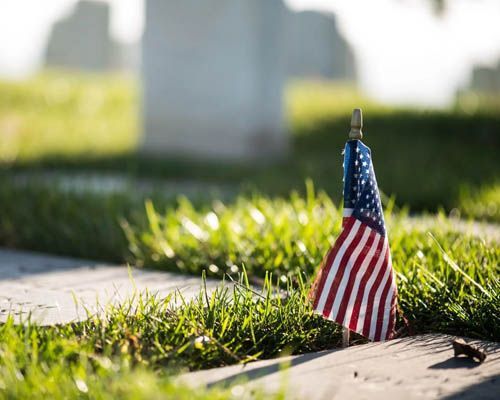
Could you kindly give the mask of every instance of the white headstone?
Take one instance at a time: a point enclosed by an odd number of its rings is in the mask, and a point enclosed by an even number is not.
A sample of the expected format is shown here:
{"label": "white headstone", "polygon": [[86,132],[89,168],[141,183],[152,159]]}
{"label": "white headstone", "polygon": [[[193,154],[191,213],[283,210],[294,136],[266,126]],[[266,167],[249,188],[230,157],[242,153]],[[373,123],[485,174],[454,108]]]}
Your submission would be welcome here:
{"label": "white headstone", "polygon": [[290,10],[287,15],[286,22],[286,30],[287,74],[291,77],[314,77],[352,81],[356,80],[355,58],[349,45],[339,32],[334,15],[315,11],[307,11],[295,12]]}
{"label": "white headstone", "polygon": [[206,158],[229,159],[247,159],[280,156],[288,149],[284,126],[282,94],[284,79],[283,18],[287,10],[280,0],[147,0],[142,62],[144,91],[143,106],[144,133],[143,148],[145,152]]}
{"label": "white headstone", "polygon": [[54,25],[48,42],[45,59],[48,66],[52,66],[96,71],[109,69],[110,63],[110,54],[112,50],[112,45],[109,32],[110,9],[108,3],[84,0],[78,2],[72,14],[61,20]]}
{"label": "white headstone", "polygon": [[485,93],[496,94],[500,93],[500,61],[499,64],[495,67],[478,66],[473,69],[471,82],[470,87],[473,91]]}

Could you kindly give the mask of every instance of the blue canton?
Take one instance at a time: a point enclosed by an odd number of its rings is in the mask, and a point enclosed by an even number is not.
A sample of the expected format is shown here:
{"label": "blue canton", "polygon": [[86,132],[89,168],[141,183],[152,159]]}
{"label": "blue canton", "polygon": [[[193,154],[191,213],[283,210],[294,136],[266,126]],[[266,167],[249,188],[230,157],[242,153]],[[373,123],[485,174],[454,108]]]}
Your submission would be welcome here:
{"label": "blue canton", "polygon": [[379,195],[378,188],[371,157],[371,150],[359,140],[351,140],[346,143],[344,154],[344,189],[343,193],[344,197],[344,208],[348,208],[353,209],[353,216],[373,229],[382,235],[386,233],[381,201]]}

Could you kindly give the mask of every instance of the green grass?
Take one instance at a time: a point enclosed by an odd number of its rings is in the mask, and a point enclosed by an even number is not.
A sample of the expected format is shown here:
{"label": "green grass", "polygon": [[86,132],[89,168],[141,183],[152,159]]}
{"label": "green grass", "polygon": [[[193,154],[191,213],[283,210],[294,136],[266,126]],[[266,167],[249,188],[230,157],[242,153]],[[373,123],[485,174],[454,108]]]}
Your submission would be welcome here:
{"label": "green grass", "polygon": [[[198,275],[205,270],[209,276],[219,277],[240,272],[244,264],[251,282],[260,283],[268,272],[277,278],[296,282],[300,275],[308,282],[313,277],[323,256],[339,232],[342,213],[325,193],[316,194],[309,183],[306,198],[294,193],[289,198],[273,198],[261,195],[241,196],[228,204],[216,199],[211,205],[195,204],[184,198],[174,204],[157,199],[143,205],[139,199],[133,200],[126,194],[109,196],[71,193],[63,193],[53,188],[11,187],[5,181],[0,189],[0,202],[5,205],[0,210],[0,243],[56,253],[121,262],[127,261],[135,265],[182,272]],[[500,250],[497,237],[479,236],[458,228],[455,220],[448,219],[443,213],[429,219],[410,218],[405,210],[395,211],[391,200],[386,206],[386,220],[395,268],[398,274],[402,309],[418,331],[436,331],[499,339],[498,324],[491,326],[490,314],[481,314],[480,310],[494,309],[498,287]]]}
{"label": "green grass", "polygon": [[138,295],[135,301],[118,306],[109,306],[105,315],[93,317],[82,323],[51,327],[14,325],[12,319],[0,326],[0,397],[17,398],[34,395],[38,398],[63,398],[72,397],[95,398],[162,398],[169,395],[178,398],[232,398],[231,393],[211,391],[207,393],[193,392],[172,382],[172,375],[181,371],[220,366],[286,354],[327,348],[336,344],[339,338],[339,329],[311,313],[302,290],[290,290],[285,301],[275,296],[269,280],[265,297],[255,299],[251,292],[243,288],[221,289],[209,296],[202,292],[199,298],[186,304],[181,309],[170,306],[170,298],[160,299],[147,294]]}
{"label": "green grass", "polygon": [[[139,295],[134,301],[118,306],[109,306],[106,313],[81,323],[50,327],[14,325],[12,319],[0,327],[0,397],[17,398],[34,394],[41,398],[51,397],[58,398],[77,397],[92,398],[145,398],[169,395],[181,398],[227,398],[231,395],[224,392],[195,393],[172,383],[171,376],[179,371],[215,367],[273,357],[331,348],[339,344],[341,334],[339,326],[312,313],[307,296],[307,287],[297,275],[295,283],[278,279],[274,283],[270,274],[265,280],[263,292],[256,295],[249,288],[244,274],[239,284],[231,288],[219,289],[211,294],[202,291],[198,298],[175,309],[170,302],[176,295],[162,299],[147,294]],[[470,270],[455,274],[457,267],[443,274],[436,270],[419,267],[417,272],[400,275],[400,292],[402,309],[411,304],[414,312],[406,314],[416,332],[426,331],[434,324],[432,330],[449,331],[480,337],[498,339],[500,303],[498,281],[491,287],[471,284],[471,279],[480,277],[470,275]],[[426,308],[418,325],[411,320],[416,310]],[[440,313],[440,321],[436,324],[436,312]],[[366,342],[356,336],[358,343]],[[451,281],[456,287],[447,287]],[[468,271],[467,279],[462,279]]]}
{"label": "green grass", "polygon": [[[0,398],[40,397],[127,398],[175,397],[180,398],[231,398],[231,392],[197,393],[173,383],[171,375],[180,370],[193,370],[336,347],[340,339],[339,327],[313,314],[307,299],[308,288],[323,256],[339,232],[342,210],[338,208],[341,179],[340,152],[347,134],[350,109],[359,104],[365,109],[367,142],[372,148],[379,182],[385,193],[386,220],[398,284],[400,309],[408,321],[408,327],[399,315],[397,326],[400,334],[438,332],[500,341],[500,250],[496,228],[492,237],[468,231],[466,222],[448,218],[448,213],[500,222],[500,202],[498,157],[500,118],[493,113],[431,112],[383,107],[348,88],[317,83],[291,85],[286,103],[292,122],[292,156],[283,162],[256,167],[180,160],[150,160],[135,153],[137,142],[136,89],[130,79],[111,77],[81,77],[65,75],[46,75],[27,83],[0,83],[1,172],[0,177],[0,245],[117,262],[219,278],[240,277],[242,285],[228,291],[221,290],[210,296],[203,294],[180,309],[172,309],[166,300],[143,295],[133,308],[126,304],[82,323],[51,327],[0,325]],[[69,171],[116,171],[133,177],[190,179],[233,184],[244,191],[229,200],[168,199],[160,193],[152,193],[149,199],[132,188],[112,194],[65,190],[37,178],[38,174],[50,169]],[[246,280],[265,287],[261,295],[255,295],[246,288]],[[411,217],[410,210],[446,210],[423,217]],[[24,184],[15,179],[12,172],[31,175]],[[303,181],[311,176],[318,191]]]}
{"label": "green grass", "polygon": [[0,144],[0,160],[5,166],[18,162],[33,162],[60,156],[70,160],[76,157],[87,158],[118,155],[130,151],[136,147],[138,127],[137,103],[137,90],[133,80],[124,76],[61,74],[53,72],[22,82],[0,82],[0,130],[2,137]]}
{"label": "green grass", "polygon": [[[465,216],[499,221],[499,214],[481,202],[482,198],[473,195],[477,190],[498,192],[500,171],[497,157],[500,147],[500,115],[494,107],[464,112],[460,106],[453,110],[435,111],[387,107],[365,97],[351,87],[323,82],[300,82],[290,85],[286,94],[286,106],[291,132],[291,155],[286,159],[274,163],[255,165],[183,160],[172,158],[153,159],[137,153],[139,136],[137,84],[131,78],[110,76],[87,76],[50,73],[26,82],[0,83],[0,130],[2,134],[0,157],[4,171],[23,170],[30,172],[34,169],[77,171],[112,171],[130,176],[196,180],[204,182],[222,182],[272,195],[285,196],[291,191],[300,188],[306,179],[311,178],[317,186],[338,201],[341,171],[340,152],[347,138],[351,108],[360,106],[364,108],[366,143],[372,148],[380,187],[389,196],[395,195],[397,205],[409,205],[412,211],[435,210],[442,206],[449,211],[456,208]],[[496,209],[500,209],[500,198],[496,195],[493,199]],[[468,198],[462,193],[472,193]]]}

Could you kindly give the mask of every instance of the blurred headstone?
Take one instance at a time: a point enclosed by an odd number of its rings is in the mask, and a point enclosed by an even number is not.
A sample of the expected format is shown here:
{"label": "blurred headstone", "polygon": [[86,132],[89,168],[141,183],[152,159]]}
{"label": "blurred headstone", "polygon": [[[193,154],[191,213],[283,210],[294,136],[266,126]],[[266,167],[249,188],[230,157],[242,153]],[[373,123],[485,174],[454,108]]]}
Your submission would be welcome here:
{"label": "blurred headstone", "polygon": [[496,94],[500,93],[500,60],[496,67],[492,67],[478,66],[473,69],[471,82],[470,87],[471,91],[486,93]]}
{"label": "blurred headstone", "polygon": [[319,11],[305,11],[299,12],[289,11],[286,24],[287,52],[287,74],[291,77],[314,77],[352,81],[356,81],[355,57],[348,44],[339,32],[334,15],[323,13]]}
{"label": "blurred headstone", "polygon": [[287,148],[283,114],[282,92],[285,77],[283,27],[286,9],[281,0],[147,0],[145,27],[142,46],[142,61],[144,93],[143,105],[144,135],[143,148],[145,152],[205,158],[240,159],[271,158],[283,155]]}
{"label": "blurred headstone", "polygon": [[110,63],[110,56],[112,49],[112,43],[109,32],[110,8],[108,3],[86,0],[82,0],[77,3],[73,12],[65,18],[54,24],[48,43],[46,51],[46,65],[66,68],[96,71],[109,69]]}
{"label": "blurred headstone", "polygon": [[114,40],[112,44],[110,60],[110,68],[115,71],[138,72],[140,64],[141,51],[139,42],[131,42],[127,43],[121,42]]}

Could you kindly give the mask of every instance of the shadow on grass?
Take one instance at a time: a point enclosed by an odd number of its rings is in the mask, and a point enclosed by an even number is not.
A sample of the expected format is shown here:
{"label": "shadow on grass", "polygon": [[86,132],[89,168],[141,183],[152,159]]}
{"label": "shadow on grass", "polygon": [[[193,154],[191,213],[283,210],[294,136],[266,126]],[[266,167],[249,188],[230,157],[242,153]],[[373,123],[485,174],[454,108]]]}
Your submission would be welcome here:
{"label": "shadow on grass", "polygon": [[[470,116],[448,112],[397,111],[366,113],[365,118],[365,143],[372,148],[379,185],[384,193],[396,196],[397,203],[409,205],[413,211],[434,210],[441,206],[450,209],[457,206],[461,190],[467,188],[473,192],[484,186],[498,184],[500,177],[500,165],[497,159],[500,148],[500,117],[492,115],[478,115]],[[305,179],[311,178],[317,188],[328,192],[336,201],[340,200],[341,174],[341,154],[348,132],[348,116],[327,118],[313,123],[295,124],[292,140],[292,151],[287,159],[274,161],[248,163],[212,161],[199,161],[169,157],[156,158],[137,153],[95,157],[84,154],[77,156],[44,156],[34,161],[21,161],[2,167],[11,171],[49,170],[107,172],[119,173],[138,178],[154,178],[208,182],[220,182],[237,185],[242,190],[255,190],[268,195],[286,195],[292,190],[303,190]]]}

